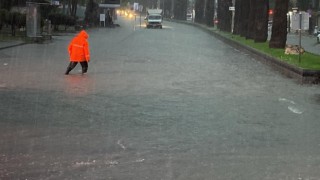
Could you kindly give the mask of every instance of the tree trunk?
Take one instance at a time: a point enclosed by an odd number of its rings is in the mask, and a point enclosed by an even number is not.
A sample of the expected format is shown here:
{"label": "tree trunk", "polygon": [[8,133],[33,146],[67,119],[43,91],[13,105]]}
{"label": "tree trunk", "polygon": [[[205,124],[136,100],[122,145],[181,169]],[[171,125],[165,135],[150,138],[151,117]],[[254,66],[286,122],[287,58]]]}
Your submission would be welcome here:
{"label": "tree trunk", "polygon": [[74,17],[76,17],[77,8],[78,0],[72,0],[71,11],[70,15]]}
{"label": "tree trunk", "polygon": [[207,0],[206,5],[205,18],[206,16],[206,25],[209,26],[213,27],[214,25],[213,21],[214,13],[214,0]]}
{"label": "tree trunk", "polygon": [[276,0],[275,2],[275,6],[274,13],[272,30],[271,39],[269,43],[269,47],[272,48],[285,48],[287,37],[287,18],[288,6],[289,0]]}
{"label": "tree trunk", "polygon": [[218,26],[217,24],[218,29],[222,30],[222,22],[224,21],[223,16],[224,18],[223,13],[223,7],[222,9],[223,5],[223,0],[217,0],[218,7],[217,8],[217,12]]}
{"label": "tree trunk", "polygon": [[14,36],[15,36],[16,32],[15,34],[16,30],[15,32],[16,20],[16,15],[14,14],[12,14],[12,15],[11,19],[12,17],[11,22],[11,35]]}
{"label": "tree trunk", "polygon": [[204,0],[196,0],[195,5],[195,22],[201,23],[204,22],[203,12],[204,8]]}
{"label": "tree trunk", "polygon": [[217,15],[218,13],[218,19],[219,23],[218,24],[218,28],[223,31],[231,31],[231,17],[232,15],[230,10],[229,12],[229,6],[231,6],[232,2],[232,0],[218,0],[218,10]]}
{"label": "tree trunk", "polygon": [[236,0],[235,3],[235,10],[234,23],[234,27],[233,34],[234,34],[238,35],[240,31],[241,17],[241,2],[243,1],[239,0]]}
{"label": "tree trunk", "polygon": [[232,11],[229,10],[229,7],[233,6],[232,1],[233,0],[225,0],[227,1],[225,5],[225,10],[226,14],[225,21],[225,31],[230,32],[231,32],[232,20]]}
{"label": "tree trunk", "polygon": [[63,12],[63,14],[66,14],[65,10],[66,8],[65,4],[66,6],[65,1],[67,0],[62,0]]}
{"label": "tree trunk", "polygon": [[174,18],[180,20],[186,20],[187,8],[188,3],[187,0],[175,0],[174,9]]}
{"label": "tree trunk", "polygon": [[246,35],[246,39],[253,39],[254,37],[255,20],[256,18],[256,0],[250,0],[249,13],[248,27]]}
{"label": "tree trunk", "polygon": [[71,1],[73,0],[68,0],[68,6],[67,15],[70,15],[71,13]]}
{"label": "tree trunk", "polygon": [[257,42],[266,42],[268,37],[268,18],[269,4],[269,0],[257,0],[256,3],[256,9],[258,13],[256,13],[255,25],[254,32],[254,41]]}
{"label": "tree trunk", "polygon": [[242,21],[239,30],[240,28],[240,36],[241,36],[245,37],[247,33],[248,27],[249,12],[248,7],[250,7],[250,1],[248,0],[242,0],[241,5],[241,21]]}

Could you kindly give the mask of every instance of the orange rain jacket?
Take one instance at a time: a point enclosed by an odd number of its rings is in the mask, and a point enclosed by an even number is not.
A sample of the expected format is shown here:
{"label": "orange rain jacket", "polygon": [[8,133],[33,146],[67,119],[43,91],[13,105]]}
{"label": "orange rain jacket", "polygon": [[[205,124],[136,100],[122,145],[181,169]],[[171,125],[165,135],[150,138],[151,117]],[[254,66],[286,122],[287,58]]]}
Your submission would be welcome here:
{"label": "orange rain jacket", "polygon": [[70,61],[75,62],[81,62],[85,61],[89,62],[90,60],[89,44],[87,40],[89,36],[83,29],[77,36],[73,38],[68,47],[68,49],[70,57]]}

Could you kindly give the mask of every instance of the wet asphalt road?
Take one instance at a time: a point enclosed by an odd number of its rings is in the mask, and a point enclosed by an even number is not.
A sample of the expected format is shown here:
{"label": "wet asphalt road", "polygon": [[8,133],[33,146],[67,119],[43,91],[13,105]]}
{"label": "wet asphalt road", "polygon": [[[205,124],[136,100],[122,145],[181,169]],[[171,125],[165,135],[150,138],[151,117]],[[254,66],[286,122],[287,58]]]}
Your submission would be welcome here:
{"label": "wet asphalt road", "polygon": [[114,29],[101,28],[89,30],[92,61],[89,64],[89,71],[87,75],[81,76],[79,66],[68,76],[63,75],[68,63],[67,46],[72,36],[56,36],[51,44],[30,44],[0,51],[0,179],[48,179],[52,180],[69,179],[108,179],[125,180],[129,179],[172,180],[212,179],[217,180],[275,180],[320,179],[320,87],[316,85],[301,85],[253,59],[252,57],[225,44],[195,27],[165,21],[163,29],[149,29],[141,28],[131,20],[121,19],[118,23],[122,26]]}

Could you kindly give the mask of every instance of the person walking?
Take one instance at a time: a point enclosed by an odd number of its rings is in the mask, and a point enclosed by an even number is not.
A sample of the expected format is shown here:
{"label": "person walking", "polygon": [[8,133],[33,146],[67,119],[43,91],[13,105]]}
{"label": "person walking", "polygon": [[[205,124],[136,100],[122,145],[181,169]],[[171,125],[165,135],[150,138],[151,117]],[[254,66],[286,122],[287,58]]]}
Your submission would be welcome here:
{"label": "person walking", "polygon": [[70,62],[65,73],[65,75],[68,75],[73,68],[79,63],[81,64],[82,68],[82,74],[83,74],[87,73],[88,67],[88,63],[90,60],[90,56],[89,45],[88,40],[89,36],[85,30],[82,30],[77,36],[72,39],[68,47],[68,51],[70,56]]}

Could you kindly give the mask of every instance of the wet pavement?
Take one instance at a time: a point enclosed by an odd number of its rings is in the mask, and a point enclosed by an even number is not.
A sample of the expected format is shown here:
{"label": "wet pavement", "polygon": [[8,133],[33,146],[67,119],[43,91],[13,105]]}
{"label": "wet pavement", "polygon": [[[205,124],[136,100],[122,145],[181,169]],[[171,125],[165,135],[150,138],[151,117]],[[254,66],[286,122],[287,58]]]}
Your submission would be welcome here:
{"label": "wet pavement", "polygon": [[320,179],[320,131],[320,89],[318,85],[301,85],[257,61],[250,56],[225,44],[199,29],[185,25],[165,22],[162,29],[149,29],[141,28],[131,20],[121,19],[119,28],[98,28],[89,30],[92,61],[89,64],[88,74],[81,75],[79,66],[68,76],[63,75],[68,63],[67,46],[72,36],[57,36],[49,44],[30,44],[0,50],[0,179],[152,179],[184,180],[203,179],[229,180],[234,179],[266,180],[285,179]]}

